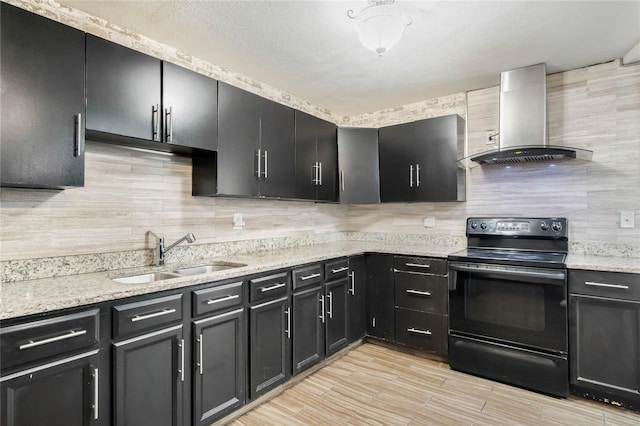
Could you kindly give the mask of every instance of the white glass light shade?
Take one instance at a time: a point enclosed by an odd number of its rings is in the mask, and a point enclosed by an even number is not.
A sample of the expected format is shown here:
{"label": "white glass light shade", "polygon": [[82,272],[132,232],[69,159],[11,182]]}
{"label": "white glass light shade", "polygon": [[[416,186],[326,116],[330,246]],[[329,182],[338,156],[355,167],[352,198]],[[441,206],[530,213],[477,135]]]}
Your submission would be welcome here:
{"label": "white glass light shade", "polygon": [[356,28],[361,43],[366,47],[381,56],[388,51],[399,41],[403,34],[405,27],[411,24],[411,18],[406,17],[400,8],[393,4],[393,0],[369,0],[370,5],[361,11],[357,16],[353,16],[352,11],[348,11],[348,16],[356,20]]}

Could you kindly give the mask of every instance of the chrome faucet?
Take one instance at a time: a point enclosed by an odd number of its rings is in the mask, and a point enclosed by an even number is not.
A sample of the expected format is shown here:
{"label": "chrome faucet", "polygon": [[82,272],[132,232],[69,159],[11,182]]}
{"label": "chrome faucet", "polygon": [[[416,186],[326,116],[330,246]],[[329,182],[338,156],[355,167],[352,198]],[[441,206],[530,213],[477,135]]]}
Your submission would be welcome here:
{"label": "chrome faucet", "polygon": [[165,254],[184,241],[187,241],[188,243],[192,243],[196,241],[196,239],[193,233],[189,233],[184,236],[169,246],[165,247],[164,237],[160,237],[155,234],[151,231],[148,232],[155,236],[157,241],[156,245],[154,249],[154,263],[156,266],[160,266],[164,265],[165,258]]}

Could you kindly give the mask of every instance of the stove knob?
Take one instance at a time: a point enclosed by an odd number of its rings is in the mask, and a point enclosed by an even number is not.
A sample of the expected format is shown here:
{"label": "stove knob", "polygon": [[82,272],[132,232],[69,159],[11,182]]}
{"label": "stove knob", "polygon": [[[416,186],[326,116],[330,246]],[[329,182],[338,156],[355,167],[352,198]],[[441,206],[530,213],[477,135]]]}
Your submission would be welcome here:
{"label": "stove knob", "polygon": [[541,230],[545,231],[549,230],[549,225],[548,223],[543,221],[543,222],[540,223],[540,226]]}
{"label": "stove knob", "polygon": [[477,229],[477,223],[475,222],[471,222],[470,224],[470,228],[474,230]]}
{"label": "stove knob", "polygon": [[552,226],[553,231],[557,232],[557,233],[561,231],[562,229],[562,224],[559,222],[554,222],[553,221]]}
{"label": "stove knob", "polygon": [[480,224],[481,229],[485,230],[487,228],[487,224],[483,222],[482,224],[481,222],[481,226]]}

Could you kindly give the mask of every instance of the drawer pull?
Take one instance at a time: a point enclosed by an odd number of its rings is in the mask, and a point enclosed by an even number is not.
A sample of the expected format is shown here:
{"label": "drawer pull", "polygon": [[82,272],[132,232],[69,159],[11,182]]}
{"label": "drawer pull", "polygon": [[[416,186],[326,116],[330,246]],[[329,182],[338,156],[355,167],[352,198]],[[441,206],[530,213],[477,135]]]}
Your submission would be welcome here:
{"label": "drawer pull", "polygon": [[625,285],[613,284],[594,282],[590,282],[588,281],[584,284],[588,286],[603,287],[609,288],[624,289],[629,289],[629,286]]}
{"label": "drawer pull", "polygon": [[408,328],[407,330],[408,332],[423,335],[432,335],[432,332],[429,330],[423,330],[412,328]]}
{"label": "drawer pull", "polygon": [[412,289],[408,289],[407,288],[406,293],[416,295],[424,296],[429,297],[432,295],[431,292],[418,290]]}
{"label": "drawer pull", "polygon": [[131,322],[136,322],[153,318],[166,315],[171,314],[176,312],[176,309],[164,309],[164,310],[145,315],[137,315],[131,318]]}
{"label": "drawer pull", "polygon": [[238,295],[230,295],[216,299],[211,299],[206,302],[207,305],[210,305],[235,299],[241,297]]}
{"label": "drawer pull", "polygon": [[348,270],[348,267],[342,267],[337,269],[333,269],[330,271],[334,274],[336,274]]}
{"label": "drawer pull", "polygon": [[34,341],[32,340],[25,344],[19,346],[19,350],[23,350],[51,343],[68,339],[76,337],[87,333],[87,330],[81,329],[83,330],[72,330],[65,334],[45,339],[41,340]]}
{"label": "drawer pull", "polygon": [[263,287],[259,290],[261,290],[261,292],[266,292],[278,289],[283,287],[287,284],[285,283],[279,283],[269,287]]}
{"label": "drawer pull", "polygon": [[319,277],[322,275],[320,273],[316,273],[316,274],[307,275],[307,276],[300,277],[300,280],[304,281],[307,280]]}
{"label": "drawer pull", "polygon": [[431,268],[431,265],[425,264],[409,263],[405,263],[406,266],[411,267],[413,267],[428,268],[426,269]]}

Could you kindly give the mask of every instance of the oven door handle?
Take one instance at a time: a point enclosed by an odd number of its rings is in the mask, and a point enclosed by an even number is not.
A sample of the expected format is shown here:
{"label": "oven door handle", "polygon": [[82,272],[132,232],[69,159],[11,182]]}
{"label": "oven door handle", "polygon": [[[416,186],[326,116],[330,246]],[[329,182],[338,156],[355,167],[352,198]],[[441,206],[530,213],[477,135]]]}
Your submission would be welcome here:
{"label": "oven door handle", "polygon": [[537,284],[564,285],[566,278],[566,271],[536,271],[530,270],[502,269],[487,267],[478,268],[455,264],[450,262],[449,269],[455,272],[449,274],[454,287],[449,289],[455,289],[456,272],[466,272],[477,275],[502,279],[506,278],[513,281],[536,283]]}

